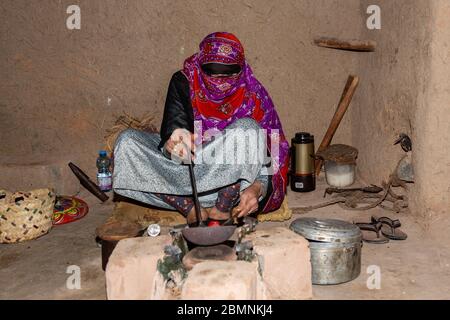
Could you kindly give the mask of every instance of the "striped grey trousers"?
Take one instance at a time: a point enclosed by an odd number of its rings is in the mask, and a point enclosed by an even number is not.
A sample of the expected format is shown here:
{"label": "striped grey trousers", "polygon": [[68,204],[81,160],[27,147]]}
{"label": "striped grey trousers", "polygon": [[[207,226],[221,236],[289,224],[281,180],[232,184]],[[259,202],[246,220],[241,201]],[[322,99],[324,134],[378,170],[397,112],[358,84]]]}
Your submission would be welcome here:
{"label": "striped grey trousers", "polygon": [[[242,118],[227,127],[221,135],[197,149],[194,167],[200,203],[203,207],[213,207],[217,198],[217,190],[240,181],[242,191],[252,184],[256,180],[261,181],[263,186],[263,195],[260,200],[264,197],[268,182],[266,164],[271,160],[267,158],[265,135],[259,131],[260,127],[257,122],[249,118]],[[152,193],[159,193],[183,196],[192,195],[192,190],[188,167],[165,156],[158,146],[161,140],[158,133],[149,133],[128,128],[119,135],[114,150],[113,188],[115,193],[161,208],[174,209]],[[259,132],[259,143],[255,143],[255,139],[248,138],[255,132]],[[231,158],[231,163],[225,160]],[[245,159],[244,163],[238,159]]]}

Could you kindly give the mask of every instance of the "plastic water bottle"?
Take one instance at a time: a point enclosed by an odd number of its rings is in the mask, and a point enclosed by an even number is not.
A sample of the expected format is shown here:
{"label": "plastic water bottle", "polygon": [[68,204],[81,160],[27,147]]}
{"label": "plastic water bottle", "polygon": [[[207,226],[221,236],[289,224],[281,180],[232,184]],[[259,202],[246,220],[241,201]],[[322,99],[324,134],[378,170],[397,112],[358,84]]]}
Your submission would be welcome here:
{"label": "plastic water bottle", "polygon": [[107,153],[105,150],[101,150],[100,152],[99,150],[99,156],[97,159],[96,164],[98,169],[97,178],[98,185],[101,190],[106,192],[111,190],[112,188],[112,174],[110,170],[111,160],[107,155]]}

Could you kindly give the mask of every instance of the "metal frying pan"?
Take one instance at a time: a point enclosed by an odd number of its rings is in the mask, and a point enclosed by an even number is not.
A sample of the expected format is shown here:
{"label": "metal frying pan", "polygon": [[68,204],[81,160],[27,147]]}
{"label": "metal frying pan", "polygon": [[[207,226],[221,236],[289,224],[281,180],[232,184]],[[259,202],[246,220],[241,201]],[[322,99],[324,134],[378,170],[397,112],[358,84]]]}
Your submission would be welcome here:
{"label": "metal frying pan", "polygon": [[184,238],[193,243],[198,245],[205,246],[216,245],[224,242],[230,238],[233,234],[236,228],[235,225],[220,226],[208,227],[204,224],[201,218],[200,204],[198,198],[196,182],[194,173],[192,160],[189,164],[189,169],[190,177],[193,193],[195,208],[196,216],[198,223],[198,227],[189,227],[182,230],[182,234]]}

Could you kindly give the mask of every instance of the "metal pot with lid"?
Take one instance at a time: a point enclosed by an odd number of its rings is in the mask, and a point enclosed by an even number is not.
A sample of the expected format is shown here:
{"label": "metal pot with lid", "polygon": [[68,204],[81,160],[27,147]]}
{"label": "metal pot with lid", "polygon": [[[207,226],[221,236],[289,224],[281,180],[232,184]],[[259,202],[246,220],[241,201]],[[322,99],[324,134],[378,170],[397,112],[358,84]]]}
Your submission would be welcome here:
{"label": "metal pot with lid", "polygon": [[330,219],[307,218],[298,218],[290,224],[290,229],[299,234],[308,240],[311,254],[312,276],[312,283],[325,285],[332,284],[337,284],[350,281],[358,277],[361,269],[361,259],[362,237],[360,229],[354,224],[342,220]]}

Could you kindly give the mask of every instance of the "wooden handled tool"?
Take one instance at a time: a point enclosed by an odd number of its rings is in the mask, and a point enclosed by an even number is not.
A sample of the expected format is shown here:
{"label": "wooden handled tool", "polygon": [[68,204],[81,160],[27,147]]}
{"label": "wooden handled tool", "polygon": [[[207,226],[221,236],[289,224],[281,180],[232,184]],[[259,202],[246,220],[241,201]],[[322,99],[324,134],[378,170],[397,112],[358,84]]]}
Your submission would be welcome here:
{"label": "wooden handled tool", "polygon": [[[317,152],[322,150],[329,146],[334,135],[352,99],[354,93],[359,82],[359,77],[350,74],[347,81],[337,108],[324,137],[317,151]],[[319,176],[322,164],[322,160],[318,158],[315,162],[315,175]]]}
{"label": "wooden handled tool", "polygon": [[89,191],[99,199],[103,202],[104,202],[110,198],[91,180],[81,169],[71,162],[68,165],[72,171],[77,177],[82,185]]}
{"label": "wooden handled tool", "polygon": [[[234,225],[230,226],[221,226],[207,227],[202,220],[201,215],[201,209],[197,191],[196,181],[192,162],[192,158],[189,154],[189,164],[188,162],[190,178],[193,192],[193,198],[194,200],[196,217],[198,222],[198,227],[191,227],[183,229],[182,232],[183,237],[189,241],[197,245],[204,246],[216,245],[217,244],[222,243],[230,238],[233,234],[236,228]],[[185,144],[186,150],[189,150]]]}

